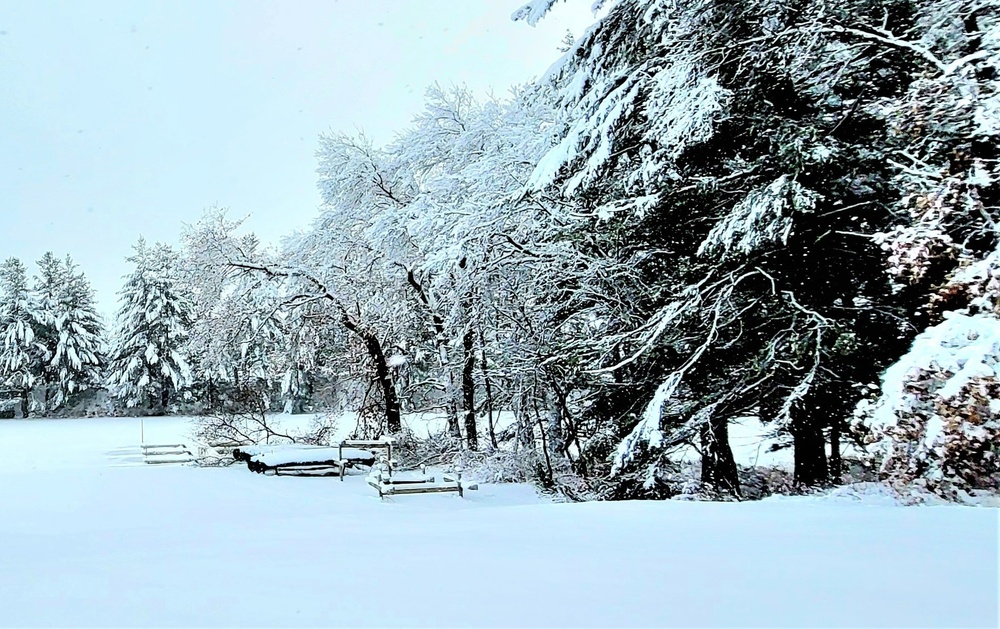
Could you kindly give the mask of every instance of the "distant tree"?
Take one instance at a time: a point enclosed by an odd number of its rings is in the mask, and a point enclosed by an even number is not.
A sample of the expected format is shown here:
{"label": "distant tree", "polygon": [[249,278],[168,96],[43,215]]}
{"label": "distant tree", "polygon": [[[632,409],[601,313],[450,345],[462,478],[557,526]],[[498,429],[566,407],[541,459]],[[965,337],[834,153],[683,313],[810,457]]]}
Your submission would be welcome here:
{"label": "distant tree", "polygon": [[35,319],[35,340],[43,350],[43,358],[41,362],[36,384],[41,390],[39,404],[43,413],[55,409],[54,399],[55,385],[59,378],[56,366],[52,363],[59,341],[59,333],[57,319],[61,301],[68,279],[68,273],[64,262],[49,250],[36,263],[37,270],[32,287],[33,314]]}
{"label": "distant tree", "polygon": [[128,407],[144,406],[152,412],[161,414],[167,411],[170,403],[191,381],[191,371],[184,349],[191,323],[191,308],[188,297],[181,293],[176,274],[177,253],[167,245],[158,243],[150,246],[141,238],[128,261],[135,265],[134,271],[125,277],[125,284],[119,292],[121,305],[117,315],[115,336],[109,364],[108,385],[113,395]]}
{"label": "distant tree", "polygon": [[100,384],[105,360],[103,354],[103,324],[96,308],[94,292],[84,274],[77,270],[77,266],[68,255],[64,262],[64,281],[56,304],[50,316],[56,332],[56,343],[48,366],[55,379],[50,403],[52,409],[58,408],[71,400],[73,395]]}
{"label": "distant tree", "polygon": [[239,221],[229,221],[224,210],[215,208],[207,211],[203,219],[184,231],[181,270],[186,293],[191,295],[194,313],[188,349],[195,376],[195,390],[209,409],[217,409],[227,397],[249,388],[266,395],[269,408],[280,406],[289,412],[303,411],[313,402],[317,383],[324,381],[325,358],[340,345],[330,328],[328,314],[314,304],[299,304],[301,297],[286,292],[287,286],[263,275],[229,267],[221,261],[217,247],[222,242],[230,243],[244,260],[265,260],[269,254],[252,234],[230,240],[224,235],[239,226]]}
{"label": "distant tree", "polygon": [[41,368],[44,350],[36,340],[35,333],[36,322],[25,267],[19,259],[12,257],[0,264],[0,385],[21,392],[23,413],[27,416],[30,412],[30,393]]}

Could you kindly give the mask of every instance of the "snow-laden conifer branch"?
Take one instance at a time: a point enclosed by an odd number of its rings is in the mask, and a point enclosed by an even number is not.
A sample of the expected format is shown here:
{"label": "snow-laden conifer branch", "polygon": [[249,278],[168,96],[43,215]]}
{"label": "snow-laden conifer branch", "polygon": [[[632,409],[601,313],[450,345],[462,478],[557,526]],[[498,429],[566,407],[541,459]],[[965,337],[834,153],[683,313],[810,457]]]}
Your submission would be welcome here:
{"label": "snow-laden conifer branch", "polygon": [[939,57],[930,49],[918,43],[901,38],[884,29],[877,29],[867,30],[836,25],[828,28],[829,32],[840,34],[848,34],[896,48],[909,51],[922,58],[936,68],[942,77],[947,77],[957,72],[974,61],[989,58],[990,52],[986,50],[978,50],[947,63]]}

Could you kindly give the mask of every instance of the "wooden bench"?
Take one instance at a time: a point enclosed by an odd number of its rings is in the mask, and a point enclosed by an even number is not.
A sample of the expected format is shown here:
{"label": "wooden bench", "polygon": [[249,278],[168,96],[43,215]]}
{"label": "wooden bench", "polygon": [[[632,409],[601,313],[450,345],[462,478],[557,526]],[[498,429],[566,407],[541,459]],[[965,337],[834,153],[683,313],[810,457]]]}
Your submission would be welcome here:
{"label": "wooden bench", "polygon": [[382,449],[386,450],[384,457],[388,460],[392,462],[392,451],[394,443],[393,438],[384,438],[376,440],[364,440],[346,439],[340,442],[339,447],[342,449],[346,447],[353,448],[358,448],[368,450],[375,450]]}
{"label": "wooden bench", "polygon": [[392,477],[390,472],[383,468],[375,475],[369,476],[368,484],[378,491],[381,500],[387,496],[413,494],[438,493],[458,493],[459,497],[464,497],[464,490],[478,490],[478,484],[468,484],[461,479],[462,470],[456,470],[456,474],[452,476],[444,475],[442,483],[436,483],[435,478],[426,476],[426,467],[421,465],[421,478],[409,479]]}
{"label": "wooden bench", "polygon": [[194,461],[194,456],[185,444],[144,444],[140,446],[145,464],[173,464],[188,463]]}
{"label": "wooden bench", "polygon": [[256,473],[287,476],[339,476],[343,480],[347,469],[361,465],[371,467],[375,464],[377,456],[369,450],[353,447],[350,442],[343,442],[336,447],[329,447],[298,444],[290,444],[270,446],[245,446],[234,449],[233,455],[236,460],[245,461],[249,470]]}

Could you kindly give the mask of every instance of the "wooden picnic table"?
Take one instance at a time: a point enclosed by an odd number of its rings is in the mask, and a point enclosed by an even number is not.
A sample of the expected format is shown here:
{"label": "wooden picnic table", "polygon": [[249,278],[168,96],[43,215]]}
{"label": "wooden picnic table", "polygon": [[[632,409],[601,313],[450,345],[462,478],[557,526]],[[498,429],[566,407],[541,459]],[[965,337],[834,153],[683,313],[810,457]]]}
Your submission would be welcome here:
{"label": "wooden picnic table", "polygon": [[287,444],[240,446],[233,450],[233,456],[236,460],[246,462],[248,469],[254,472],[278,475],[316,476],[340,476],[342,480],[347,468],[361,466],[373,467],[377,458],[372,449],[383,448],[391,453],[392,444],[390,440],[345,440],[336,446],[319,446],[303,444]]}

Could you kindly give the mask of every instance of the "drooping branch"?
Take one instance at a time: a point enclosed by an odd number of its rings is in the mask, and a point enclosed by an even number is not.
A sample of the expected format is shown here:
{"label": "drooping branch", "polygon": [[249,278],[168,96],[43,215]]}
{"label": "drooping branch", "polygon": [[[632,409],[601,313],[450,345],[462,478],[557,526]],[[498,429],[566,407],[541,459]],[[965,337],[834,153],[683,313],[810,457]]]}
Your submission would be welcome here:
{"label": "drooping branch", "polygon": [[389,433],[399,432],[402,428],[400,406],[391,371],[389,368],[381,342],[375,332],[370,330],[354,317],[332,291],[320,280],[311,274],[304,271],[278,268],[273,266],[247,262],[227,261],[228,266],[247,271],[262,273],[271,278],[288,278],[301,279],[316,287],[319,296],[331,303],[339,315],[340,322],[346,329],[359,337],[364,344],[368,353],[374,364],[378,382],[384,397],[386,423]]}
{"label": "drooping branch", "polygon": [[888,46],[911,52],[933,65],[944,77],[949,76],[967,65],[988,55],[988,50],[978,50],[962,57],[950,63],[946,63],[929,49],[917,43],[896,36],[888,30],[879,29],[866,30],[838,25],[825,29],[828,32],[852,35]]}
{"label": "drooping branch", "polygon": [[435,333],[435,345],[438,352],[439,363],[443,371],[447,384],[446,388],[449,395],[447,407],[448,411],[448,429],[450,434],[456,437],[460,435],[457,406],[455,399],[455,388],[454,375],[451,370],[450,357],[444,319],[434,307],[423,284],[416,276],[415,269],[396,263],[406,271],[407,281],[416,294],[420,302],[427,310],[431,317]]}

